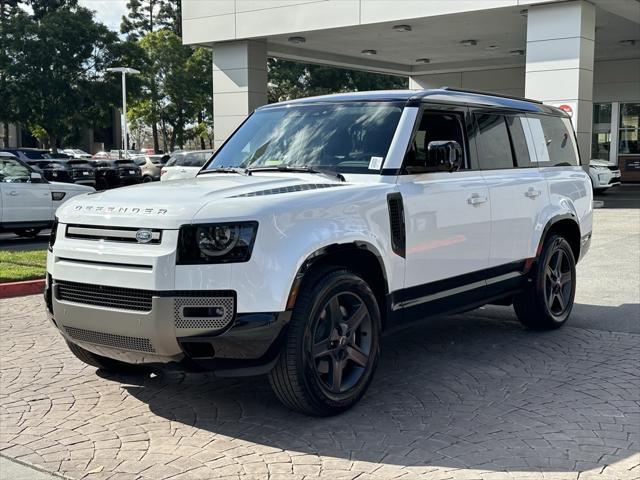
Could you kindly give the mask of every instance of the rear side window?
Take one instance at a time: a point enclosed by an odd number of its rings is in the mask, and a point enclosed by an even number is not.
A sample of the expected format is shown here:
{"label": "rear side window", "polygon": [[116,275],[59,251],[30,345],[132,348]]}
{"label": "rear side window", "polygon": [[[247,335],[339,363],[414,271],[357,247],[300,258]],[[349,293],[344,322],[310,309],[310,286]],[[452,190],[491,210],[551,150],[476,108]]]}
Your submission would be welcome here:
{"label": "rear side window", "polygon": [[508,131],[505,117],[503,115],[491,114],[475,114],[477,126],[477,145],[480,169],[485,170],[514,168],[514,164]]}
{"label": "rear side window", "polygon": [[189,153],[185,155],[182,161],[178,160],[178,164],[182,166],[198,167],[202,167],[208,158],[207,154],[199,152],[197,153]]}
{"label": "rear side window", "polygon": [[579,165],[579,158],[572,127],[571,128],[570,119],[546,115],[528,115],[528,121],[534,146],[537,156],[539,167],[558,166],[572,166]]}
{"label": "rear side window", "polygon": [[[526,117],[518,115],[507,115],[506,118],[514,154],[517,166],[523,168],[537,166],[536,158]],[[526,142],[529,137],[529,144]],[[531,146],[532,151],[528,150]]]}

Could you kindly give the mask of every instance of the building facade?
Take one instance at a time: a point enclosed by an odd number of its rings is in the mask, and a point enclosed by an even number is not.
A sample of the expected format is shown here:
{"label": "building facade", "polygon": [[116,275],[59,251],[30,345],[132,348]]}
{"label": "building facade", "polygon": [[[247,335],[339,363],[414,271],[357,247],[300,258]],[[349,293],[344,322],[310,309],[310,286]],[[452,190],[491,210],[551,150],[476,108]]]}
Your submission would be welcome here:
{"label": "building facade", "polygon": [[308,0],[183,0],[183,41],[187,44],[209,46],[213,52],[214,115],[215,143],[218,147],[251,111],[267,102],[267,56],[272,57],[408,76],[410,88],[419,89],[445,86],[486,91],[541,100],[569,111],[577,133],[583,164],[591,158],[602,158],[621,165],[624,181],[640,181],[640,2],[635,0]]}

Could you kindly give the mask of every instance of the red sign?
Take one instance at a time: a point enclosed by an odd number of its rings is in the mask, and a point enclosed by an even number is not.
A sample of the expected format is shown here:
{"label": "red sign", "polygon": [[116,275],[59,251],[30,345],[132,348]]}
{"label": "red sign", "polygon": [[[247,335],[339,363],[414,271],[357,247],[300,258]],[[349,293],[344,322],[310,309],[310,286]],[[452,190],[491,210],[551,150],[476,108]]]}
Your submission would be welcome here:
{"label": "red sign", "polygon": [[563,104],[558,107],[558,108],[566,113],[571,117],[573,116],[573,110],[571,106],[566,104]]}

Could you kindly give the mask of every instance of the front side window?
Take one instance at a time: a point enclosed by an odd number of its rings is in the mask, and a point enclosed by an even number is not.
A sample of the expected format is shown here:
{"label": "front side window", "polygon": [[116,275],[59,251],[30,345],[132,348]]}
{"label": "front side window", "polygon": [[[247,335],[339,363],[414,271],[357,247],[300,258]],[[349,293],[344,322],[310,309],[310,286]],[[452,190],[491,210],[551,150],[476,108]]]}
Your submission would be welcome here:
{"label": "front side window", "polygon": [[[426,167],[428,159],[428,147],[431,142],[450,141],[456,141],[465,151],[465,145],[462,118],[461,114],[445,112],[425,111],[421,117],[419,125],[409,146],[405,160],[405,168],[408,173],[423,173],[433,170]],[[465,169],[464,161],[460,168]]]}
{"label": "front side window", "polygon": [[572,166],[579,165],[579,158],[578,151],[570,120],[566,118],[547,115],[542,115],[532,114],[528,116],[530,128],[536,152],[538,162],[540,167],[559,166]]}
{"label": "front side window", "polygon": [[481,169],[485,170],[513,168],[514,164],[508,131],[506,121],[504,115],[492,114],[475,114],[477,126],[477,144],[479,164]]}
{"label": "front side window", "polygon": [[346,102],[334,104],[311,104],[289,105],[258,110],[250,117],[216,154],[206,168],[240,167],[247,168],[270,167],[315,168],[346,173],[370,173],[379,172],[389,148],[404,106],[404,102]]}
{"label": "front side window", "polygon": [[2,158],[0,158],[0,183],[26,183],[30,181],[30,174],[31,172],[28,167],[15,159],[7,158]]}
{"label": "front side window", "polygon": [[619,154],[640,154],[640,146],[639,142],[640,132],[640,103],[622,103],[620,106],[620,120],[619,143]]}

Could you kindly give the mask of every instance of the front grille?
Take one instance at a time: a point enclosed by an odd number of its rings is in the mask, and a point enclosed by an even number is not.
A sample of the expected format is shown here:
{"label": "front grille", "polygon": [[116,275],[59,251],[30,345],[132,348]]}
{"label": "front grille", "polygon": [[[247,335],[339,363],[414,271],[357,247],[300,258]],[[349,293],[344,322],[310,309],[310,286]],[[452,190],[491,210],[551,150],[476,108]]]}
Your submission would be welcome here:
{"label": "front grille", "polygon": [[[183,329],[195,328],[200,329],[220,330],[228,326],[232,321],[234,317],[234,306],[235,302],[233,297],[179,297],[175,299],[174,307],[175,323],[176,328]],[[213,317],[203,314],[196,316],[188,316],[189,312],[195,310],[205,310],[207,309],[220,309],[221,313]]]}
{"label": "front grille", "polygon": [[[162,239],[162,230],[156,229],[121,227],[112,227],[85,225],[69,224],[66,228],[66,232],[65,236],[69,238],[87,240],[101,240],[117,242],[152,244],[160,244]],[[98,210],[96,206],[96,212],[100,212],[110,213],[109,209]],[[120,213],[120,210],[114,210],[115,212]],[[140,237],[144,233],[144,238]]]}
{"label": "front grille", "polygon": [[153,353],[155,350],[150,340],[146,338],[132,337],[107,333],[71,327],[64,327],[67,334],[72,338],[79,341],[122,349],[140,351]]}
{"label": "front grille", "polygon": [[56,299],[63,301],[105,307],[120,309],[147,312],[152,310],[152,292],[144,290],[87,284],[65,281],[57,281],[55,284],[55,291]]}

